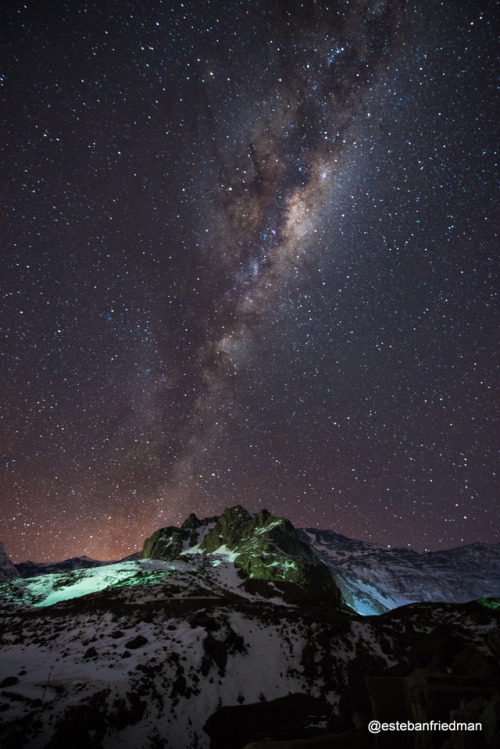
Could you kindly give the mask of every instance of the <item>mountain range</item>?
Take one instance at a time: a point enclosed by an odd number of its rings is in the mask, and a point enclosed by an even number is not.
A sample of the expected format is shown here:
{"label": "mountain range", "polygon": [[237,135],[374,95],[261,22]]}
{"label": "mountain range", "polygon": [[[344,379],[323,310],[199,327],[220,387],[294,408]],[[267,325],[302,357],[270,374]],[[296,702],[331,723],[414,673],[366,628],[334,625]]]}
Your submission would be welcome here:
{"label": "mountain range", "polygon": [[347,605],[362,614],[378,614],[409,603],[427,601],[456,602],[467,602],[481,596],[500,596],[500,544],[475,543],[449,550],[420,553],[410,549],[385,547],[350,539],[337,533],[307,528],[299,532],[299,536],[311,545],[317,554],[333,571],[336,582]]}
{"label": "mountain range", "polygon": [[[200,520],[192,513],[180,528],[172,526],[160,529],[147,539],[141,552],[134,553],[117,562],[96,561],[85,556],[71,558],[60,562],[38,563],[30,561],[14,564],[7,558],[0,541],[0,581],[67,572],[78,569],[89,569],[131,561],[140,558],[173,559],[212,554],[215,550],[220,558],[224,553],[253,581],[245,584],[256,587],[256,580],[273,580],[275,584],[282,585],[308,575],[308,588],[312,586],[311,574],[322,575],[323,583],[330,587],[332,578],[345,605],[363,615],[380,614],[406,604],[425,601],[466,602],[481,597],[500,597],[500,544],[476,543],[445,551],[420,553],[410,549],[385,547],[349,538],[329,530],[307,528],[295,530],[289,520],[273,517],[266,509],[252,516],[243,508],[238,506],[226,510],[221,516]],[[326,566],[330,572],[328,576],[321,566]]]}
{"label": "mountain range", "polygon": [[[0,548],[0,598],[2,605],[0,676],[0,741],[11,749],[127,749],[139,743],[146,749],[271,749],[335,747],[474,747],[492,749],[500,735],[499,654],[500,545],[476,544],[447,551],[421,554],[407,549],[389,549],[310,528],[301,530],[264,510],[253,515],[238,505],[204,521],[191,514],[181,526],[161,528],[145,541],[142,552],[110,564],[78,556],[60,563],[11,563]],[[366,728],[369,720],[449,719],[454,716],[482,722],[483,732],[472,737],[476,743],[445,743],[454,736],[406,734],[399,745],[392,734],[379,734],[377,744]]]}

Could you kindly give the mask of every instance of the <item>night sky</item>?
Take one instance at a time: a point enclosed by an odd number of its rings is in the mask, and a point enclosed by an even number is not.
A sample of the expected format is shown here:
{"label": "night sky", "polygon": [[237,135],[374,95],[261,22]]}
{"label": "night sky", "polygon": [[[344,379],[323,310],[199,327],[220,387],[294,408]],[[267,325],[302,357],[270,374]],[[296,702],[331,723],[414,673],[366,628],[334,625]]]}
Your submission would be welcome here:
{"label": "night sky", "polygon": [[1,187],[2,297],[2,494],[0,535],[12,560],[48,561],[83,554],[102,559],[118,558],[142,546],[143,538],[161,526],[180,523],[192,511],[204,518],[239,502],[253,512],[265,507],[301,526],[314,526],[380,544],[433,550],[499,538],[495,480],[496,220],[496,82],[493,2],[386,2],[382,0],[244,0],[9,2],[0,33],[2,125]]}

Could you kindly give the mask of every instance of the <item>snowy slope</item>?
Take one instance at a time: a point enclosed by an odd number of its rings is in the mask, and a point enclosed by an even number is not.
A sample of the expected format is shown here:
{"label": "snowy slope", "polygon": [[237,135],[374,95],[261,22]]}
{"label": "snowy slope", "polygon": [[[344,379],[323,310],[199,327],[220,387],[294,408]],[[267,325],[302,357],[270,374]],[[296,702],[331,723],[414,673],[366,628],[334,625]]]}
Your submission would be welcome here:
{"label": "snowy slope", "polygon": [[392,549],[350,539],[330,531],[324,531],[308,528],[302,530],[302,535],[334,572],[335,579],[348,605],[361,614],[378,614],[409,603],[423,601],[464,602],[483,597],[500,595],[500,544],[478,543],[446,551],[421,553],[406,549]]}
{"label": "snowy slope", "polygon": [[[167,585],[168,595],[175,599],[194,596],[194,590],[198,591],[197,598],[223,598],[229,595],[246,600],[267,600],[285,606],[290,605],[285,602],[277,589],[271,586],[264,596],[246,591],[244,578],[233,563],[233,554],[222,547],[215,552],[205,556],[190,550],[180,559],[168,561],[144,559],[110,564],[88,569],[77,569],[64,573],[39,575],[32,578],[20,578],[0,584],[0,598],[14,606],[48,606],[104,591],[122,588],[127,586],[160,584]],[[158,595],[159,588],[151,588],[151,595]]]}
{"label": "snowy slope", "polygon": [[[351,685],[359,690],[359,673],[382,673],[396,662],[409,646],[407,631],[417,637],[445,623],[449,632],[456,630],[465,645],[490,653],[486,644],[495,627],[495,612],[480,608],[462,612],[437,606],[422,611],[402,609],[384,617],[363,618],[344,612],[318,619],[279,604],[241,598],[217,597],[216,590],[202,590],[188,569],[169,572],[156,566],[145,569],[167,575],[161,582],[117,586],[79,598],[65,599],[54,605],[12,609],[4,628],[0,664],[0,743],[13,749],[44,749],[51,740],[57,747],[71,747],[76,731],[84,745],[113,749],[128,749],[139,745],[147,749],[209,749],[209,739],[202,726],[219,707],[267,702],[296,692],[326,699],[334,716],[338,712],[342,696]],[[226,569],[227,562],[221,561],[214,570]]]}
{"label": "snowy slope", "polygon": [[4,596],[9,600],[20,604],[38,606],[50,606],[61,601],[83,596],[109,588],[156,581],[169,575],[169,569],[167,565],[161,562],[140,564],[134,561],[126,562],[84,569],[77,569],[64,573],[39,575],[32,578],[20,578],[7,585],[0,586],[0,595]]}
{"label": "snowy slope", "polygon": [[137,552],[117,561],[100,561],[92,559],[86,556],[73,557],[59,562],[37,562],[27,561],[16,564],[15,567],[21,577],[25,578],[29,578],[41,575],[68,572],[77,569],[85,569],[134,560],[139,557],[139,553]]}
{"label": "snowy slope", "polygon": [[[155,584],[130,585],[132,567],[110,570],[85,570],[66,591],[46,593],[55,581],[36,578],[29,584],[32,597],[46,595],[36,608],[42,618],[26,618],[25,609],[10,613],[11,634],[5,634],[0,669],[0,684],[7,678],[18,680],[3,689],[4,718],[12,723],[34,713],[43,725],[32,738],[24,739],[23,749],[43,749],[56,722],[78,724],[78,704],[93,704],[97,721],[101,710],[112,716],[102,747],[151,746],[152,737],[166,731],[169,738],[160,745],[173,749],[209,746],[202,725],[219,705],[272,699],[308,688],[300,669],[300,660],[305,641],[305,631],[288,634],[288,618],[274,612],[273,602],[257,603],[258,596],[237,597],[233,605],[222,604],[209,614],[205,606],[226,600],[228,594],[220,586],[237,587],[242,580],[234,575],[234,566],[220,557],[203,578],[203,590],[187,564],[176,566],[155,562],[128,563],[157,574]],[[80,599],[67,597],[95,587],[102,592]],[[93,611],[97,602],[111,611]],[[60,598],[59,609],[54,604],[57,594]],[[42,611],[51,612],[49,617],[42,617]],[[238,600],[245,605],[238,611]],[[175,579],[175,587],[168,586]]]}

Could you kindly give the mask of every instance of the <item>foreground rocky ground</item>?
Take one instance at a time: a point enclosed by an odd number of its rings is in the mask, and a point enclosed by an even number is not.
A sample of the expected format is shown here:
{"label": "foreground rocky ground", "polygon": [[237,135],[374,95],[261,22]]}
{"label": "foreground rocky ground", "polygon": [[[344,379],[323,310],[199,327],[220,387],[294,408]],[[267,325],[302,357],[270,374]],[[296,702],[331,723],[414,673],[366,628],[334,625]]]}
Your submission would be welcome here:
{"label": "foreground rocky ground", "polygon": [[[265,738],[305,738],[333,732],[339,741],[348,741],[350,732],[359,746],[371,745],[364,731],[368,718],[384,708],[389,688],[397,692],[420,676],[420,695],[430,688],[426,681],[441,677],[441,694],[430,717],[448,719],[452,710],[473,710],[478,718],[498,695],[500,641],[497,611],[482,604],[415,604],[378,617],[361,617],[351,613],[318,608],[310,610],[231,595],[216,597],[195,586],[182,597],[166,583],[96,593],[43,608],[11,610],[2,622],[0,696],[2,745],[18,749],[142,747],[235,749]],[[398,719],[415,719],[416,714],[410,702]],[[392,680],[392,687],[375,679],[384,675]],[[490,720],[492,737],[496,726]]]}

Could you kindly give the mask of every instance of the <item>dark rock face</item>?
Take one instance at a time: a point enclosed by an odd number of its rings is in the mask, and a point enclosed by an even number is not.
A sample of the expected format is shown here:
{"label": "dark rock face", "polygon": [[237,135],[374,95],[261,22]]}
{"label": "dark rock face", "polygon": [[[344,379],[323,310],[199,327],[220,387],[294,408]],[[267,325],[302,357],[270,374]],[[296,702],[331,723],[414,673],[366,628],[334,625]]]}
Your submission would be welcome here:
{"label": "dark rock face", "polygon": [[154,533],[144,543],[143,551],[139,555],[139,559],[158,559],[171,560],[179,558],[182,552],[197,545],[199,537],[198,530],[203,527],[213,522],[217,518],[208,518],[203,521],[199,520],[195,514],[191,513],[179,528],[175,526],[169,526],[160,529]]}
{"label": "dark rock face", "polygon": [[19,573],[15,566],[11,561],[7,555],[4,550],[3,544],[0,540],[0,582],[11,580],[19,577]]}
{"label": "dark rock face", "polygon": [[200,521],[194,513],[190,513],[190,514],[184,522],[181,527],[183,529],[190,530],[194,530],[198,528],[202,525],[202,521]]}
{"label": "dark rock face", "polygon": [[139,558],[144,559],[149,558],[171,560],[179,558],[180,554],[184,549],[196,545],[197,541],[197,536],[196,531],[184,527],[178,528],[174,526],[168,526],[157,531],[145,541],[143,550]]}
{"label": "dark rock face", "polygon": [[204,550],[208,553],[214,552],[223,545],[230,549],[234,549],[240,541],[244,538],[248,525],[251,521],[252,517],[249,512],[239,505],[235,507],[225,509],[222,515],[217,518],[215,525],[207,534],[204,540],[203,545]]}
{"label": "dark rock face", "polygon": [[[240,506],[226,509],[206,535],[201,547],[208,553],[214,552],[223,545],[232,550],[241,550],[242,555],[249,553],[257,548],[260,553],[273,552],[279,552],[311,562],[319,561],[310,546],[299,538],[297,532],[289,520],[273,516],[265,509],[253,516]],[[240,566],[244,566],[241,559]]]}
{"label": "dark rock face", "polygon": [[95,694],[87,704],[81,704],[67,708],[62,718],[57,724],[54,734],[46,749],[67,749],[71,747],[75,749],[98,749],[102,746],[101,741],[106,732],[105,703],[107,692]]}
{"label": "dark rock face", "polygon": [[314,735],[317,729],[311,729],[310,723],[325,723],[331,711],[330,706],[323,700],[301,693],[286,696],[273,701],[239,706],[223,707],[210,716],[203,728],[211,740],[211,749],[241,749],[250,742],[268,738],[284,740],[290,738],[299,739]]}
{"label": "dark rock face", "polygon": [[19,679],[15,676],[5,677],[1,682],[0,680],[0,688],[4,688],[12,686],[18,683]]}

